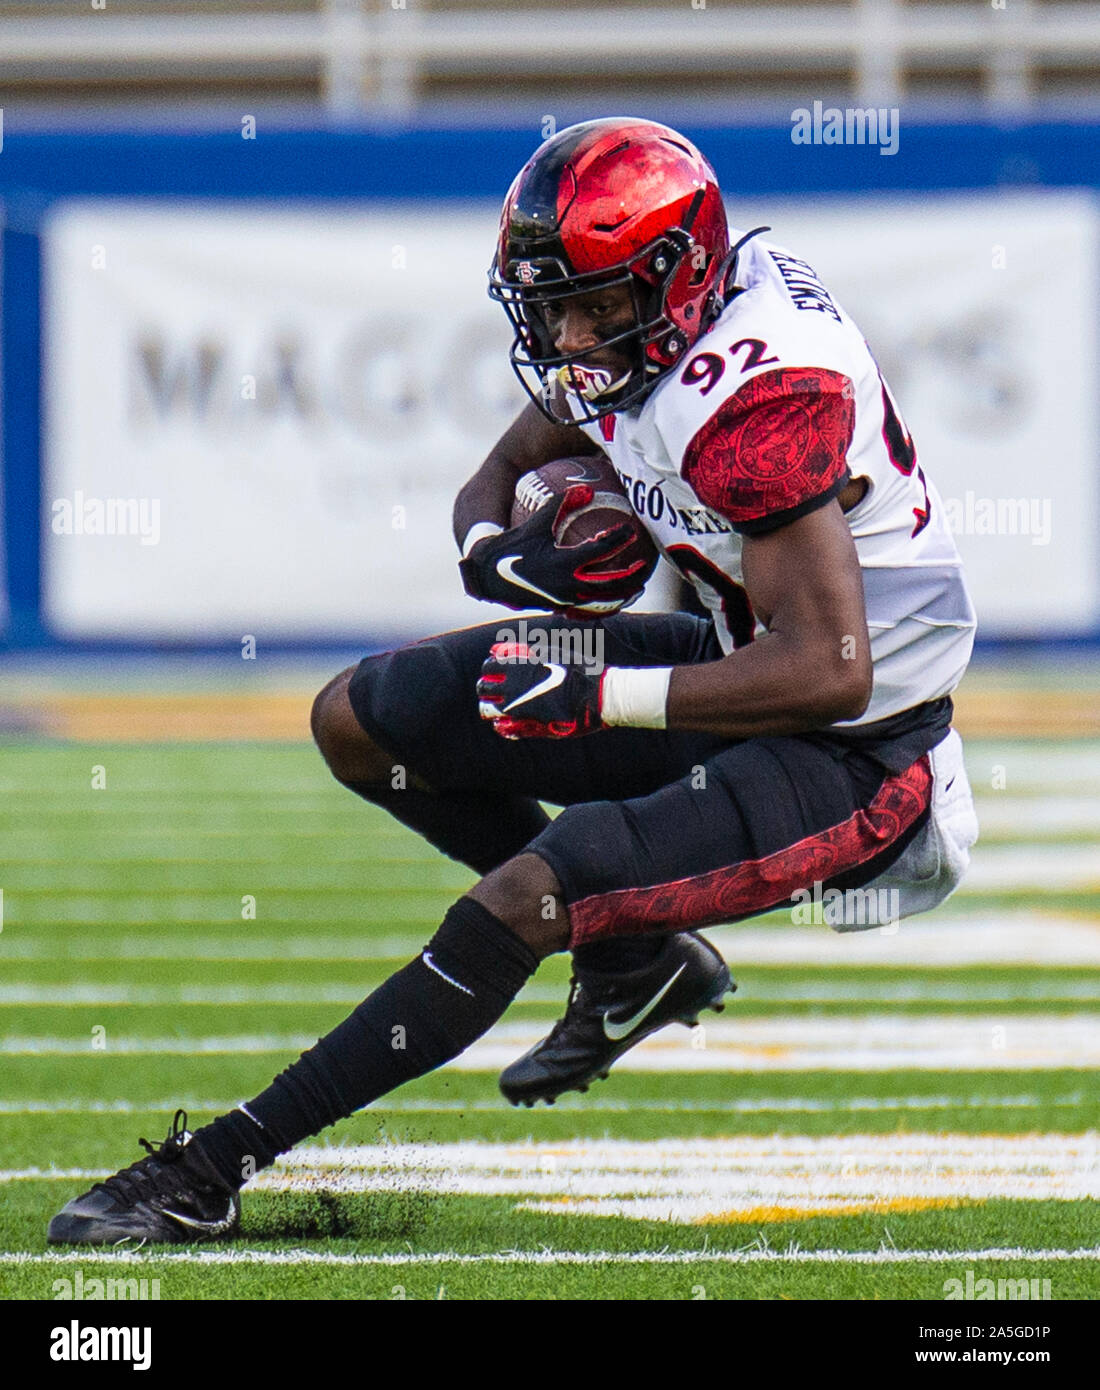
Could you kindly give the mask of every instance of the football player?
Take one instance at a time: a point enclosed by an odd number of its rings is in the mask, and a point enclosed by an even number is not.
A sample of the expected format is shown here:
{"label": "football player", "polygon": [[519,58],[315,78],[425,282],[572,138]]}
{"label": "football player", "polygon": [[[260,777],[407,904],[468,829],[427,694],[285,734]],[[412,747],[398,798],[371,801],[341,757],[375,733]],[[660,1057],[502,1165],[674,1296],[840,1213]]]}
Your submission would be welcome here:
{"label": "football player", "polygon": [[[752,230],[730,237],[720,191],[706,159],[676,131],[638,119],[605,119],[574,126],[546,141],[516,178],[504,206],[490,287],[516,329],[511,359],[532,400],[457,498],[454,520],[466,590],[479,599],[548,611],[545,627],[598,623],[603,670],[497,641],[494,625],[465,629],[367,659],[330,682],[314,703],[313,733],[334,776],[482,876],[450,910],[424,950],[255,1097],[191,1136],[181,1111],[160,1148],[68,1204],[49,1226],[51,1241],[186,1240],[223,1236],[235,1229],[243,1181],[300,1141],[457,1055],[495,1024],[546,954],[571,949],[575,981],[565,1015],[546,1039],[503,1073],[502,1090],[515,1104],[584,1088],[652,1030],[719,1005],[732,983],[724,960],[695,930],[770,910],[808,888],[894,888],[903,915],[935,906],[959,883],[977,829],[949,698],[969,660],[976,621],[939,499],[864,338],[808,263]],[[711,616],[621,613],[636,593],[632,566],[612,564],[626,541],[621,527],[574,547],[554,543],[555,506],[509,528],[516,479],[554,458],[600,453],[611,460],[658,549],[697,589]],[[565,807],[552,822],[539,801]]]}

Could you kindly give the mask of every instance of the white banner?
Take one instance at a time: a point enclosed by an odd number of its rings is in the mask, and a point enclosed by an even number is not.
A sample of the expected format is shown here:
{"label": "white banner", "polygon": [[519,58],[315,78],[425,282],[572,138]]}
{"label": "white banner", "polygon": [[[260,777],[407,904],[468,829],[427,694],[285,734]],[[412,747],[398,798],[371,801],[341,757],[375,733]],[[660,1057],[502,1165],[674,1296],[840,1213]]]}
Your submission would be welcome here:
{"label": "white banner", "polygon": [[[7,567],[4,526],[0,525],[0,635],[7,632],[10,613],[7,589]],[[5,473],[2,441],[0,439],[0,519],[7,515],[3,486]],[[2,257],[3,239],[0,235],[0,287],[3,283],[3,264]],[[0,233],[5,225],[5,209],[0,203]],[[0,148],[2,148],[2,111],[0,111]],[[0,322],[3,322],[3,303],[0,297]],[[0,410],[4,403],[0,400]]]}
{"label": "white banner", "polygon": [[[449,523],[453,496],[524,402],[505,359],[510,336],[503,312],[484,295],[498,209],[433,203],[346,209],[76,202],[53,215],[46,234],[45,600],[48,623],[62,635],[202,639],[256,635],[258,640],[411,636],[495,616],[462,595]],[[731,205],[731,220],[741,228],[770,222],[770,237],[812,262],[863,328],[898,398],[924,465],[949,507],[985,634],[1072,633],[1100,626],[1096,382],[1097,216],[1086,194],[1040,194]]]}
{"label": "white banner", "polygon": [[[52,218],[46,237],[47,440],[45,477],[46,601],[50,626],[67,635],[119,634],[192,639],[254,634],[259,639],[406,635],[491,619],[495,611],[463,595],[450,523],[452,500],[526,399],[505,362],[510,335],[504,315],[484,294],[496,223],[492,210],[421,205],[401,210],[262,210],[219,204],[200,207],[76,204]],[[116,534],[90,534],[88,522],[110,528],[112,500]]]}

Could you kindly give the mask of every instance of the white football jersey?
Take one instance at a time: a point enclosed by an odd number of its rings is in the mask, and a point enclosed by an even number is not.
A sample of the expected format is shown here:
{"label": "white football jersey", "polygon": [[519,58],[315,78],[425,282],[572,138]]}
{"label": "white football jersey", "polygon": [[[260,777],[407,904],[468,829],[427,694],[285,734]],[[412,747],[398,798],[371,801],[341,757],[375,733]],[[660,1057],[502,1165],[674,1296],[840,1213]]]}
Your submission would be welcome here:
{"label": "white football jersey", "polygon": [[744,591],[741,558],[743,536],[780,526],[837,496],[851,478],[867,479],[866,496],[846,515],[862,570],[874,673],[872,702],[856,724],[871,723],[947,694],[957,686],[970,658],[977,621],[944,510],[862,334],[806,263],[779,247],[756,238],[741,249],[736,284],[741,287],[714,325],[638,407],[582,426],[615,465],[636,511],[664,556],[692,581],[712,615],[725,652],[751,641],[759,629]]}

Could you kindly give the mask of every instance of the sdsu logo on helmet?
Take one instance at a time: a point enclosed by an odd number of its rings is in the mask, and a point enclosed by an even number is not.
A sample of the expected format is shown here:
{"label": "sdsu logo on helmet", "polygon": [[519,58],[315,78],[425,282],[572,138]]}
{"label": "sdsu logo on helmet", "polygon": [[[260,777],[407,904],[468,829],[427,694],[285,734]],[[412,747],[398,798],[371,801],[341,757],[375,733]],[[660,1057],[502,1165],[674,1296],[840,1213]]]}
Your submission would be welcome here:
{"label": "sdsu logo on helmet", "polygon": [[[490,296],[502,303],[516,332],[509,358],[526,392],[554,423],[589,422],[642,400],[720,314],[733,261],[721,193],[711,166],[689,141],[667,126],[635,118],[609,118],[573,125],[544,143],[515,179],[503,206],[496,254],[490,273]],[[606,383],[597,387],[599,368],[581,359],[588,354],[559,352],[546,324],[542,306],[614,286],[628,287],[634,307],[634,324],[599,344],[630,358],[630,369],[608,392]]]}

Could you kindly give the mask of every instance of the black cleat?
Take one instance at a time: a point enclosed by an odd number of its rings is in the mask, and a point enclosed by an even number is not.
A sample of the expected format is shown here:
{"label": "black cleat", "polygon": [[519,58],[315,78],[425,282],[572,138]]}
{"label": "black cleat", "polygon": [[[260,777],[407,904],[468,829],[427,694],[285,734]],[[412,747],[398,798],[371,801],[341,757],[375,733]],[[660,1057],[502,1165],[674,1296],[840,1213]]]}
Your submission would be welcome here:
{"label": "black cleat", "polygon": [[48,1241],[55,1244],[115,1244],[129,1239],[160,1242],[189,1242],[229,1236],[237,1229],[240,1215],[239,1194],[225,1183],[196,1145],[192,1146],[185,1111],[177,1110],[171,1131],[159,1149],[143,1138],[139,1141],[149,1155],[104,1181],[94,1184],[88,1192],[72,1200],[49,1222]]}
{"label": "black cleat", "polygon": [[500,1089],[510,1104],[531,1106],[537,1099],[552,1103],[559,1094],[571,1090],[585,1091],[595,1079],[605,1079],[613,1063],[638,1042],[672,1021],[694,1026],[702,1009],[723,1010],[722,997],[736,989],[722,956],[706,941],[692,932],[670,936],[657,959],[638,971],[618,974],[579,973],[573,978],[567,1011],[547,1037],[501,1073]]}

